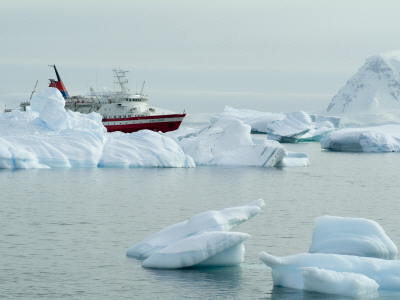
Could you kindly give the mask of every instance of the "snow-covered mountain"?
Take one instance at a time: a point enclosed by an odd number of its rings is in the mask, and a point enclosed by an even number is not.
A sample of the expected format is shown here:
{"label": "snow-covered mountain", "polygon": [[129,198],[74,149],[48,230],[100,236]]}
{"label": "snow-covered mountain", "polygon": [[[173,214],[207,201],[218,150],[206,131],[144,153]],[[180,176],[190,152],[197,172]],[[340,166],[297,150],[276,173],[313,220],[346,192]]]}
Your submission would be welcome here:
{"label": "snow-covered mountain", "polygon": [[341,114],[368,113],[378,113],[387,112],[395,110],[400,110],[400,51],[395,51],[373,56],[367,59],[364,65],[360,68],[356,74],[352,76],[333,98],[327,109],[327,113],[335,115]]}

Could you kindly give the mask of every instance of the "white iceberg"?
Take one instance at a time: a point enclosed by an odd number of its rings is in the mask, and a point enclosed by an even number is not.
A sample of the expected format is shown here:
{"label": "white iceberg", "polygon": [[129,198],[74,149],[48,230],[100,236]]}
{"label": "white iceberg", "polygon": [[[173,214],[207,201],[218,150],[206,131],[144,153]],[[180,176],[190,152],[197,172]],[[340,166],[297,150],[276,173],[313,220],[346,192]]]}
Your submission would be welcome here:
{"label": "white iceberg", "polygon": [[195,167],[193,159],[185,154],[179,146],[171,139],[160,134],[147,131],[129,134],[107,133],[105,128],[102,124],[100,115],[96,113],[84,114],[64,110],[64,100],[60,92],[53,88],[47,88],[31,100],[31,107],[27,112],[14,111],[0,115],[0,168],[16,169],[21,168],[32,168],[111,167]]}
{"label": "white iceberg", "polygon": [[189,130],[184,130],[182,135],[179,135],[180,131],[173,133],[164,134],[174,138],[186,154],[192,157],[197,165],[232,166],[250,166],[273,167],[286,156],[286,152],[283,146],[276,141],[260,140],[256,143],[252,140],[250,126],[236,119],[213,117],[209,126],[202,127],[198,129]]}
{"label": "white iceberg", "polygon": [[[277,257],[262,251],[258,257],[263,263],[272,268],[272,276],[274,285],[297,289],[304,289],[303,268],[308,267],[318,268],[338,272],[354,273],[361,274],[373,280],[378,284],[380,289],[400,290],[400,260],[388,260],[376,258],[334,254],[314,253],[302,253],[285,257]],[[325,280],[324,274],[319,274],[322,276],[320,280]]]}
{"label": "white iceberg", "polygon": [[271,270],[274,285],[297,289],[301,289],[319,292],[352,296],[361,296],[374,294],[377,289],[400,290],[400,260],[394,260],[397,253],[397,248],[384,232],[379,224],[371,220],[356,218],[346,218],[325,216],[316,219],[312,244],[310,248],[310,253],[302,253],[285,257],[278,257],[262,251],[259,255],[259,259],[273,270]]}
{"label": "white iceberg", "polygon": [[245,124],[250,125],[253,132],[257,132],[266,133],[267,131],[267,124],[271,123],[271,122],[280,120],[285,119],[286,115],[282,113],[260,112],[260,111],[241,109],[236,109],[225,105],[224,111],[216,116],[221,118],[236,119],[240,120]]}
{"label": "white iceberg", "polygon": [[306,167],[310,166],[310,163],[308,155],[304,153],[287,151],[287,155],[280,161],[274,166],[279,167]]}
{"label": "white iceberg", "polygon": [[381,226],[376,221],[360,218],[350,218],[330,216],[323,216],[316,219],[314,226],[312,241],[309,251],[311,253],[321,253],[340,254],[379,258],[386,259],[395,259],[397,255],[398,251],[397,247],[387,235]]}
{"label": "white iceberg", "polygon": [[376,281],[362,274],[345,272],[337,272],[330,270],[322,269],[314,267],[304,267],[301,268],[304,285],[303,289],[309,291],[331,294],[346,295],[344,296],[357,297],[376,296],[379,286]]}
{"label": "white iceberg", "polygon": [[276,140],[282,142],[311,141],[318,141],[328,133],[339,126],[340,118],[327,116],[311,115],[301,111],[287,114],[281,113],[259,112],[261,111],[235,109],[226,105],[223,112],[215,116],[222,118],[236,119],[241,121],[245,124],[250,125],[252,132],[267,133],[269,134],[269,139]]}
{"label": "white iceberg", "polygon": [[250,235],[245,233],[233,232],[214,231],[201,233],[197,235],[187,237],[172,244],[158,251],[143,261],[141,266],[151,268],[168,268],[168,269],[189,267],[193,266],[202,267],[230,266],[240,264],[244,259],[244,255],[245,251],[243,243]]}
{"label": "white iceberg", "polygon": [[284,119],[272,122],[267,125],[267,129],[268,139],[275,140],[280,142],[291,143],[296,142],[305,134],[310,131],[312,122],[310,116],[304,112],[300,111],[287,114]]}
{"label": "white iceberg", "polygon": [[312,141],[319,142],[331,132],[335,130],[334,124],[329,121],[323,121],[321,122],[314,122],[312,123],[309,131],[303,135],[298,139],[299,142],[303,142]]}
{"label": "white iceberg", "polygon": [[331,133],[320,142],[322,148],[334,151],[359,152],[400,152],[400,125],[390,124],[392,125],[385,125],[361,128],[346,128],[335,131]]}
{"label": "white iceberg", "polygon": [[172,225],[148,237],[139,243],[128,249],[126,253],[127,256],[145,260],[143,262],[143,267],[162,268],[179,268],[193,266],[216,266],[237,264],[243,261],[244,249],[242,244],[249,236],[248,234],[227,232],[232,228],[240,224],[256,215],[261,211],[261,207],[265,205],[263,200],[261,199],[243,206],[228,208],[218,211],[210,211],[194,216],[186,221]]}

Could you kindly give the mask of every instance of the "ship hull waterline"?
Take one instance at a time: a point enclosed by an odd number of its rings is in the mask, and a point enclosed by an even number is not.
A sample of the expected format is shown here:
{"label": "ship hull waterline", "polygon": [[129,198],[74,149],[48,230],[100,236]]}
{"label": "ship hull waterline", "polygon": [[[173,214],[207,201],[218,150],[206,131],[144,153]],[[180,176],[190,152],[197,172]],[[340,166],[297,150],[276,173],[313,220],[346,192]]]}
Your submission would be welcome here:
{"label": "ship hull waterline", "polygon": [[177,130],[186,114],[173,114],[169,115],[162,115],[146,116],[126,118],[111,118],[103,119],[102,121],[108,132],[120,131],[126,133],[130,133],[135,132],[146,129],[148,130],[166,132],[170,131]]}

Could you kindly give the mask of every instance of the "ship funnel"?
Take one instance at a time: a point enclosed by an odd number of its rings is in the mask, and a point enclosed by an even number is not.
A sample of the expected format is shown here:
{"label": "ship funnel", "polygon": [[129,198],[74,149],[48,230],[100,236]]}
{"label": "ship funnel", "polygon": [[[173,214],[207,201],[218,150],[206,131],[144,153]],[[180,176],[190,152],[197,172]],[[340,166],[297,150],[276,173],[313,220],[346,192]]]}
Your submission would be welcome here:
{"label": "ship funnel", "polygon": [[54,68],[57,78],[57,80],[52,79],[48,79],[50,80],[49,87],[53,87],[58,89],[60,91],[64,98],[65,99],[69,98],[69,95],[60,77],[56,67],[55,65],[49,65],[49,66]]}

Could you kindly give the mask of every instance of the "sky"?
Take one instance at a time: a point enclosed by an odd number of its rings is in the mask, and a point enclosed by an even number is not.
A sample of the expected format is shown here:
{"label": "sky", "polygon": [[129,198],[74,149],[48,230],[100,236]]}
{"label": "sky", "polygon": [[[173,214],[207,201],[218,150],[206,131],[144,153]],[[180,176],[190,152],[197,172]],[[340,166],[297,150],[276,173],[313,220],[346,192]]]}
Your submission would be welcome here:
{"label": "sky", "polygon": [[101,0],[59,0],[2,0],[0,16],[0,108],[17,106],[21,98],[29,97],[38,79],[37,92],[48,86],[48,79],[56,77],[48,64],[55,64],[70,95],[86,93],[91,86],[100,91],[103,87],[113,87],[114,80],[112,70],[119,67],[128,71],[129,87],[132,92],[141,90],[142,82],[146,81],[144,90],[153,106],[190,113],[219,112],[227,105],[236,108],[275,112],[303,110],[312,113],[325,110],[336,93],[370,56],[399,49],[400,1],[390,0],[263,0]]}

